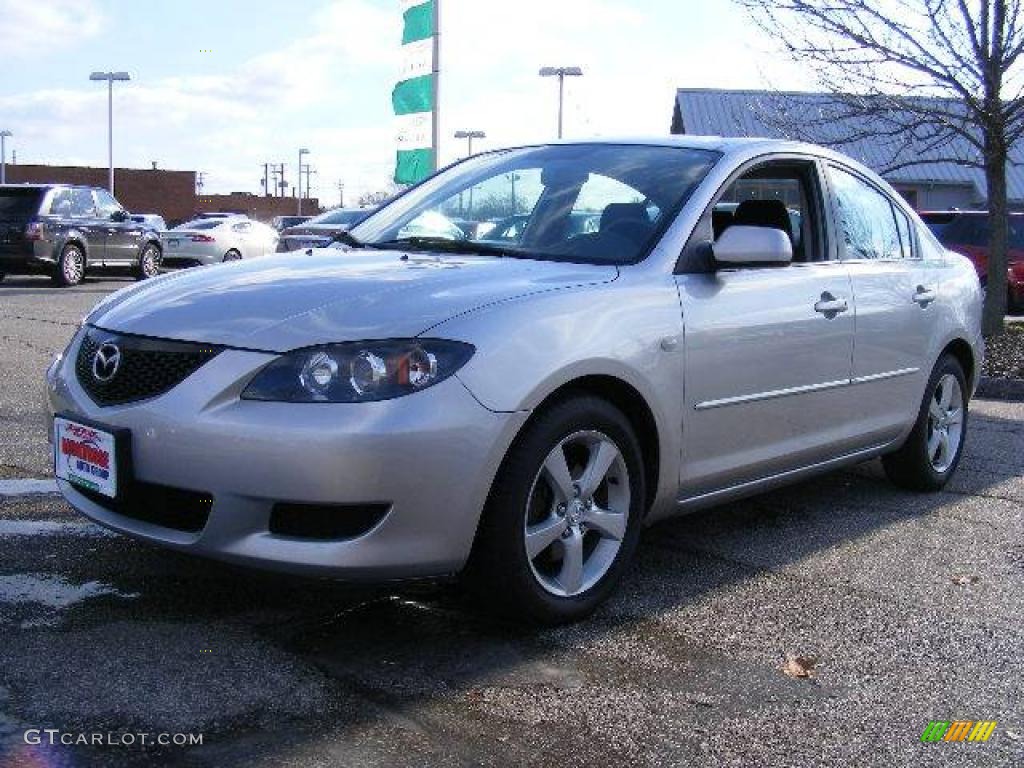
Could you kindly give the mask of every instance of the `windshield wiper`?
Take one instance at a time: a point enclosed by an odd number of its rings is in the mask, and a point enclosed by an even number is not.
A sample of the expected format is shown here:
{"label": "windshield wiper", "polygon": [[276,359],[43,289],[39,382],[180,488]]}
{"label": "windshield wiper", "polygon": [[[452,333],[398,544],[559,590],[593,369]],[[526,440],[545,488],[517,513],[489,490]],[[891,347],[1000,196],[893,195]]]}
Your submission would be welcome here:
{"label": "windshield wiper", "polygon": [[368,243],[364,245],[376,248],[387,248],[424,250],[473,255],[492,255],[502,257],[522,257],[522,253],[515,250],[495,245],[468,240],[453,240],[441,237],[423,236],[412,237]]}

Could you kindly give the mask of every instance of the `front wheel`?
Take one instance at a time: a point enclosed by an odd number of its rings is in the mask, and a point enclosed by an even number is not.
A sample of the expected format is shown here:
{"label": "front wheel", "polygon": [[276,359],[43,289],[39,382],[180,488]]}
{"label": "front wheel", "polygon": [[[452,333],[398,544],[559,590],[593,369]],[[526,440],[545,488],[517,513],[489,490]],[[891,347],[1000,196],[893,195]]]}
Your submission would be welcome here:
{"label": "front wheel", "polygon": [[544,624],[568,623],[585,617],[611,594],[633,555],[640,532],[645,503],[644,474],[640,447],[628,420],[618,409],[602,399],[584,395],[560,402],[539,414],[516,440],[503,463],[483,517],[469,565],[463,575],[464,584],[485,606],[516,618]]}
{"label": "front wheel", "polygon": [[902,487],[922,491],[933,491],[941,489],[956,470],[961,457],[966,432],[968,412],[968,388],[962,367],[953,355],[945,355],[938,362],[932,372],[916,422],[904,445],[897,451],[883,457],[883,465],[889,480]]}
{"label": "front wheel", "polygon": [[147,244],[140,254],[136,274],[137,280],[145,280],[157,276],[159,272],[161,258],[161,254],[159,248],[152,244]]}

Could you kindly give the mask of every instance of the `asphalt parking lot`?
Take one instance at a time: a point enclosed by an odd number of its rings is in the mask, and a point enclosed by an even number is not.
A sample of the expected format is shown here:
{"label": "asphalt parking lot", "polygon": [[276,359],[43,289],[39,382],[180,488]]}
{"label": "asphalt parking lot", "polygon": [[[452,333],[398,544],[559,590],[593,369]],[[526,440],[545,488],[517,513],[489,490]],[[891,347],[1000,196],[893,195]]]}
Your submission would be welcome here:
{"label": "asphalt parking lot", "polygon": [[[493,623],[465,609],[452,587],[364,590],[253,573],[162,551],[104,531],[52,496],[0,496],[0,766],[177,764],[190,766],[445,765],[1011,766],[1024,763],[1024,404],[975,400],[963,465],[945,493],[919,496],[890,487],[873,464],[657,526],[645,534],[637,562],[618,595],[589,622],[554,630],[530,631]],[[9,279],[0,285],[0,479],[48,476],[49,462],[39,408],[42,372],[92,304],[127,281],[90,281],[73,290],[56,290],[44,279]],[[23,743],[26,728],[76,733],[202,733],[201,747],[57,746]],[[920,743],[929,720],[998,720],[988,743]],[[788,655],[804,660],[811,677],[789,677],[783,670]]]}

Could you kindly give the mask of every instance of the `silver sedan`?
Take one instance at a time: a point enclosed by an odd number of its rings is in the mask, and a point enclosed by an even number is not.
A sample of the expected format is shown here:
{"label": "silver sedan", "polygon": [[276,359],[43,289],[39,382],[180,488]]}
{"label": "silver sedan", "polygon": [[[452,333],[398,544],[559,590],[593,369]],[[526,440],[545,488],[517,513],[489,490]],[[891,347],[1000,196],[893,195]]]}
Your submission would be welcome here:
{"label": "silver sedan", "polygon": [[[944,250],[905,202],[878,176],[849,158],[814,146],[776,141],[681,137],[639,141],[533,146],[473,156],[417,186],[352,229],[342,242],[301,259],[287,255],[163,277],[123,289],[99,303],[46,376],[59,489],[74,507],[112,529],[172,548],[263,568],[369,581],[459,574],[487,608],[546,624],[579,619],[610,595],[629,563],[644,525],[878,456],[892,481],[920,492],[941,489],[958,466],[982,354],[979,281],[968,259]],[[452,223],[514,217],[527,219],[500,239],[472,238]],[[592,228],[571,226],[580,217],[593,217]]]}
{"label": "silver sedan", "polygon": [[272,227],[244,217],[219,218],[200,218],[183,224],[160,234],[164,267],[190,267],[266,256],[275,252],[279,235]]}

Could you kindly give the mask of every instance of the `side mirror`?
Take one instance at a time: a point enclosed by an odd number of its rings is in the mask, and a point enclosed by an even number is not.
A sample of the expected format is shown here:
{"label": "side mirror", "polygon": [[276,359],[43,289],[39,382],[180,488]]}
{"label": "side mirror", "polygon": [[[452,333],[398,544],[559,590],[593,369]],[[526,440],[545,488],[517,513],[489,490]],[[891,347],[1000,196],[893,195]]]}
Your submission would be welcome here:
{"label": "side mirror", "polygon": [[124,222],[128,220],[128,213],[123,210],[117,210],[112,213],[110,217],[112,221],[119,222]]}
{"label": "side mirror", "polygon": [[774,228],[740,225],[732,225],[725,230],[712,247],[715,262],[720,265],[755,266],[786,265],[792,261],[793,253],[792,244],[789,237],[781,230]]}

